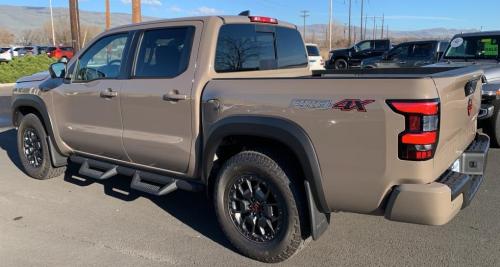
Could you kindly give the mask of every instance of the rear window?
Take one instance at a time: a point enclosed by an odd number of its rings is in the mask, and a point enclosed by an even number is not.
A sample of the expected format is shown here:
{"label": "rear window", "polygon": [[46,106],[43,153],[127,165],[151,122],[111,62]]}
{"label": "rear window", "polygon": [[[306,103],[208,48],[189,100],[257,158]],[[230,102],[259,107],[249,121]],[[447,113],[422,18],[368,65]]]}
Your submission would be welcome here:
{"label": "rear window", "polygon": [[216,52],[215,69],[218,72],[231,72],[248,71],[267,70],[291,68],[303,67],[307,67],[307,56],[302,38],[297,30],[289,28],[275,26],[248,24],[229,24],[221,27],[219,34]]}
{"label": "rear window", "polygon": [[375,43],[375,49],[378,50],[389,50],[389,44],[390,42],[386,40],[376,40]]}
{"label": "rear window", "polygon": [[309,45],[305,47],[307,47],[308,56],[320,56],[320,52],[317,46],[313,46]]}

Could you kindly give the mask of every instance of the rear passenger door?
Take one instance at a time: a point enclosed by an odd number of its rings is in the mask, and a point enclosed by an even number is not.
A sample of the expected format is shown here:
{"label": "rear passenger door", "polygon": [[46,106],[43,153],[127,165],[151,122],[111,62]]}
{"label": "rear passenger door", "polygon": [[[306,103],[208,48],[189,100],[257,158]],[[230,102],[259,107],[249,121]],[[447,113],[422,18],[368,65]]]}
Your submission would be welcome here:
{"label": "rear passenger door", "polygon": [[197,53],[203,22],[180,22],[178,23],[169,23],[168,27],[155,28],[142,31],[136,47],[135,58],[129,80],[123,85],[121,95],[121,105],[123,121],[123,143],[128,156],[133,163],[159,168],[179,173],[186,173],[188,167],[193,138],[192,90]]}

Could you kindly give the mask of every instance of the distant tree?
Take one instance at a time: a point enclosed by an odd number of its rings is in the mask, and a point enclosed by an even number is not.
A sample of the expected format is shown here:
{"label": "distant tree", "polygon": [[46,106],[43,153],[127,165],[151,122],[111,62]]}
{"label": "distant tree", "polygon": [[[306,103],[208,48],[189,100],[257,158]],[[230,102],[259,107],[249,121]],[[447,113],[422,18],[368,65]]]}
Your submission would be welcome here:
{"label": "distant tree", "polygon": [[7,46],[13,44],[15,40],[15,36],[9,31],[5,29],[1,28],[0,29],[0,44],[3,46]]}

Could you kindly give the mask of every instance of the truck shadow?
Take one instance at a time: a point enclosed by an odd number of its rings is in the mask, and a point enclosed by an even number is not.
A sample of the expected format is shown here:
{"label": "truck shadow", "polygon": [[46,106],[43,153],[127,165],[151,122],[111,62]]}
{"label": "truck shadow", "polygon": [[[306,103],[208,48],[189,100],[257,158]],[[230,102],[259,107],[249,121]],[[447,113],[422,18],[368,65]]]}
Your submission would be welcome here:
{"label": "truck shadow", "polygon": [[[101,184],[106,195],[128,202],[143,197],[148,199],[163,210],[202,235],[235,252],[236,251],[225,237],[223,233],[220,229],[214,212],[212,202],[208,200],[206,194],[202,193],[193,193],[179,190],[163,197],[157,197],[141,193],[130,188],[131,177],[118,176],[102,181],[97,181],[78,174],[78,167],[74,164],[70,164],[64,175],[64,181],[78,186],[83,187],[95,184]],[[0,148],[6,151],[9,158],[17,167],[20,170],[22,170],[17,151],[16,138],[17,131],[14,129],[8,129],[4,130],[0,130]]]}

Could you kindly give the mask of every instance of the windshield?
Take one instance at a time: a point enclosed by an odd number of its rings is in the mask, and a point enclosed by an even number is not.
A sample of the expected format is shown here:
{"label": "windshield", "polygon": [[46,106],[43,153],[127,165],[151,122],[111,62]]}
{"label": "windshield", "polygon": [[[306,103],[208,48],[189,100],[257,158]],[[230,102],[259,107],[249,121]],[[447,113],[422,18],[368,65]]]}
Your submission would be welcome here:
{"label": "windshield", "polygon": [[498,51],[500,39],[500,36],[483,36],[479,37],[458,37],[453,39],[445,54],[444,59],[499,59],[499,55]]}
{"label": "windshield", "polygon": [[307,48],[308,56],[320,56],[320,52],[317,46],[308,45]]}

